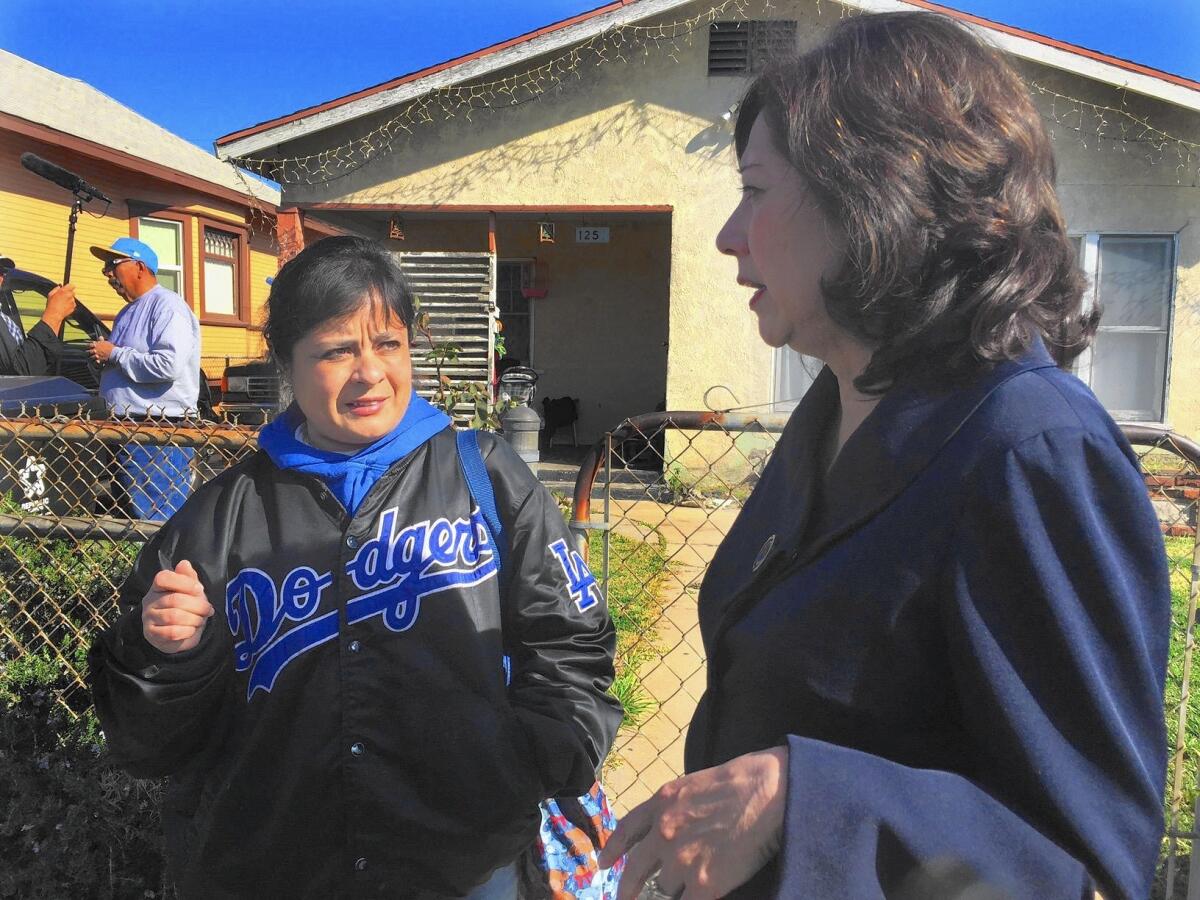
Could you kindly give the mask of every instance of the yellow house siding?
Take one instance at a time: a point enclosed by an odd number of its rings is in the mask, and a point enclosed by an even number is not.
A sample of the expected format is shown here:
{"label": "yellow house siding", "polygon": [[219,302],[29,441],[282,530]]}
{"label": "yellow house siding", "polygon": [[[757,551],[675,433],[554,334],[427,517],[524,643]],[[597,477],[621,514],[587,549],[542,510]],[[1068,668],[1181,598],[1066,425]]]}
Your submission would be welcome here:
{"label": "yellow house siding", "polygon": [[[79,153],[0,129],[0,254],[12,257],[18,266],[57,281],[62,279],[71,196],[67,191],[25,170],[19,163],[21,153],[29,151],[77,173],[115,199],[106,211],[103,203],[90,203],[79,217],[74,247],[71,278],[81,300],[100,317],[110,320],[123,305],[100,272],[101,264],[88,252],[91,245],[109,246],[116,238],[131,234],[130,209],[164,209],[189,221],[191,268],[184,273],[183,292],[190,306],[199,314],[202,220],[245,228],[249,209],[229,201],[206,196]],[[201,356],[247,358],[261,355],[261,335],[251,327],[204,325],[201,330]],[[256,234],[250,236],[249,256],[250,324],[259,324],[267,290],[264,278],[277,268],[273,237]],[[220,369],[206,362],[205,367],[209,377],[220,377]]]}
{"label": "yellow house siding", "polygon": [[[275,275],[278,270],[278,259],[273,243],[269,239],[255,235],[250,244],[250,280],[251,324],[261,326],[264,319],[265,304],[271,287],[266,283],[266,279]],[[255,347],[261,346],[261,338],[257,332],[251,332],[247,334],[251,345]]]}

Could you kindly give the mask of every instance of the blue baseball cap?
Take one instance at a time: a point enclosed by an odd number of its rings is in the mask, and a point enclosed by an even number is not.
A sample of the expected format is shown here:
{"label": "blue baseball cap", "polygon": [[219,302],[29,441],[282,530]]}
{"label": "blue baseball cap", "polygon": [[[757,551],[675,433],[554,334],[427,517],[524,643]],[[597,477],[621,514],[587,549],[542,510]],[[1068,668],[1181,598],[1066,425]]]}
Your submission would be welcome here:
{"label": "blue baseball cap", "polygon": [[158,263],[157,254],[147,244],[130,237],[122,237],[115,240],[110,247],[91,246],[90,250],[92,254],[106,263],[110,263],[117,259],[132,259],[142,262],[153,274],[157,275]]}

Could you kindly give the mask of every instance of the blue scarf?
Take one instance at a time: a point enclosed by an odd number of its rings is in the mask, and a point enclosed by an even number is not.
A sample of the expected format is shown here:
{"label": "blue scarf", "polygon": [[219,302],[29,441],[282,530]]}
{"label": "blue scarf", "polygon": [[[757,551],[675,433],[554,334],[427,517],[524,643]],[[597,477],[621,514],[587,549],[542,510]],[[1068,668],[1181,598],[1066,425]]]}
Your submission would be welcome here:
{"label": "blue scarf", "polygon": [[404,416],[391,433],[350,455],[319,449],[297,439],[294,432],[304,420],[303,412],[294,404],[283,414],[259,431],[259,445],[278,467],[316,475],[327,485],[352,516],[373,485],[391,466],[451,424],[450,418],[413,392]]}

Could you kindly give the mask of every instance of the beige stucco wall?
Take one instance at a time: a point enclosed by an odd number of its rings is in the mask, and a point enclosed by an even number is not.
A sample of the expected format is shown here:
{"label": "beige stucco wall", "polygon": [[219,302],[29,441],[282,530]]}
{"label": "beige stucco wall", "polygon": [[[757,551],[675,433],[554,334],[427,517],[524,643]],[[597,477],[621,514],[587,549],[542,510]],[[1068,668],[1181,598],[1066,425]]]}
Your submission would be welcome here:
{"label": "beige stucco wall", "polygon": [[[1196,159],[1189,170],[1169,144],[1161,155],[1148,142],[1121,142],[1117,115],[1107,129],[1116,139],[1095,140],[1095,117],[1086,116],[1083,133],[1070,127],[1077,122],[1072,105],[1034,92],[1035,99],[1046,114],[1058,165],[1058,190],[1070,232],[1176,234],[1177,238],[1176,281],[1165,423],[1182,434],[1200,437],[1200,220],[1200,187],[1196,187]],[[1129,94],[1069,74],[1027,64],[1022,70],[1031,80],[1056,92],[1118,110],[1122,107],[1173,135],[1200,143],[1200,117],[1160,102]],[[1140,130],[1130,122],[1125,133],[1132,138]]]}
{"label": "beige stucco wall", "polygon": [[[706,388],[726,385],[742,406],[771,400],[772,354],[759,340],[745,290],[734,285],[735,263],[715,252],[714,237],[737,200],[738,182],[730,147],[731,129],[720,117],[746,86],[744,79],[706,75],[706,36],[701,29],[690,43],[681,41],[672,56],[661,50],[585,70],[535,102],[426,125],[418,125],[385,156],[327,185],[285,187],[285,202],[336,201],[382,204],[663,204],[671,206],[667,404],[674,409],[699,408]],[[1200,210],[1200,189],[1177,184],[1174,164],[1150,165],[1145,158],[1146,147],[1083,146],[1075,133],[1057,129],[1063,200],[1072,230],[1179,232],[1179,283],[1168,411],[1168,422],[1182,431],[1200,435],[1200,359],[1193,349],[1200,334],[1200,317],[1194,314],[1200,282],[1200,232],[1188,225]],[[749,17],[798,19],[801,45],[812,44],[838,17],[841,6],[798,0],[782,0],[764,12],[756,2],[748,11]],[[1026,63],[1028,74],[1065,93],[1121,104],[1115,90]],[[1168,130],[1195,131],[1197,116],[1129,95],[1129,108]],[[318,152],[385,121],[384,115],[287,146],[288,155]],[[697,4],[669,14],[675,20],[703,9]],[[1049,117],[1050,101],[1039,99]]]}
{"label": "beige stucco wall", "polygon": [[[490,113],[476,112],[469,123],[462,114],[440,124],[414,127],[413,135],[399,142],[392,154],[327,185],[285,187],[285,202],[328,201],[411,204],[616,205],[669,205],[669,336],[666,395],[670,408],[700,408],[704,391],[713,384],[727,384],[743,405],[769,401],[772,353],[758,338],[747,290],[735,285],[736,263],[715,252],[715,235],[738,199],[739,183],[730,146],[732,128],[720,116],[744,90],[744,79],[707,77],[707,37],[702,29],[690,45],[681,41],[673,61],[664,50],[590,68],[537,101]],[[623,345],[638,337],[639,320],[603,316],[604,304],[558,302],[570,286],[559,281],[559,267],[552,266],[555,299],[537,308],[537,330],[550,326],[562,311],[562,325],[591,330],[596,353],[625,352]],[[571,393],[586,398],[588,387],[569,387],[587,378],[586,358],[571,372],[547,372],[546,394]],[[612,262],[619,267],[659,254],[639,238],[632,257],[618,247],[619,230],[613,226]],[[352,131],[326,132],[287,148],[291,156],[345,139]],[[834,19],[828,5],[822,18],[804,6],[802,32]],[[573,244],[573,229],[584,217],[563,217],[569,228],[554,250],[564,254]],[[798,4],[776,4],[770,16],[795,16]],[[671,19],[693,14],[698,6],[672,13]],[[590,285],[590,276],[579,279],[581,290]],[[583,247],[580,252],[594,257],[595,247]]]}

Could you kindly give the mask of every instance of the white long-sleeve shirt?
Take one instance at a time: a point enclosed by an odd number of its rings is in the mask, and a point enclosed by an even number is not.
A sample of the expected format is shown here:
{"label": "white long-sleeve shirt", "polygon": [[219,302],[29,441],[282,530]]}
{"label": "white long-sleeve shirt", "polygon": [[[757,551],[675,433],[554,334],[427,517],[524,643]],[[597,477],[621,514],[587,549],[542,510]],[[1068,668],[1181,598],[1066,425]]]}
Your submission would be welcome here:
{"label": "white long-sleeve shirt", "polygon": [[125,306],[116,316],[110,340],[116,346],[101,375],[100,392],[114,415],[182,416],[197,409],[200,371],[200,329],[198,320],[180,296],[161,285],[157,285]]}

